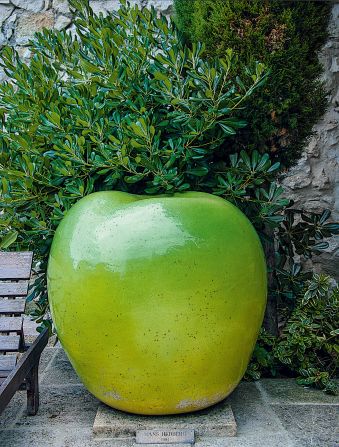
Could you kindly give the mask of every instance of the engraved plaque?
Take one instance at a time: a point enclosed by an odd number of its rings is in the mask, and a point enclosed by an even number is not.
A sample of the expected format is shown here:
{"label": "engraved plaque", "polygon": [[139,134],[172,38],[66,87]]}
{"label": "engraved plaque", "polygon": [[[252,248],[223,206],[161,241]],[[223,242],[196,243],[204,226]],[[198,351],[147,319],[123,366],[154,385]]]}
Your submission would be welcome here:
{"label": "engraved plaque", "polygon": [[195,435],[194,430],[188,429],[182,429],[176,430],[170,429],[168,430],[165,429],[161,430],[138,430],[136,433],[136,443],[143,444],[155,444],[157,443],[170,444],[174,443],[193,444],[195,439]]}

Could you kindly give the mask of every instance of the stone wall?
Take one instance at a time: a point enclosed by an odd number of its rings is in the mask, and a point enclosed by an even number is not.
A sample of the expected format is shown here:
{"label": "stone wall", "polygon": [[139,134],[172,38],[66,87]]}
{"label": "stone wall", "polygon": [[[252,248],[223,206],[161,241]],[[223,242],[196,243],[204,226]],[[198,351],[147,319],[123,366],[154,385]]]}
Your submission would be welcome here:
{"label": "stone wall", "polygon": [[[8,43],[15,46],[19,46],[19,50],[23,53],[25,52],[21,47],[25,46],[30,38],[32,38],[35,32],[40,31],[45,27],[49,28],[53,27],[60,30],[71,26],[72,19],[69,8],[68,0],[0,0],[0,46]],[[172,8],[172,0],[130,0],[131,5],[136,3],[142,6],[153,6],[166,15],[170,15]],[[105,14],[119,7],[119,0],[90,0],[91,5],[95,13],[102,12]]]}
{"label": "stone wall", "polygon": [[[339,220],[339,176],[338,169],[339,145],[339,3],[333,6],[330,26],[330,38],[322,50],[319,56],[325,70],[324,77],[329,93],[329,104],[328,111],[314,129],[314,134],[305,150],[304,155],[297,165],[286,174],[282,181],[288,197],[294,199],[297,207],[302,207],[310,210],[319,211],[324,208],[331,208],[333,218]],[[8,43],[15,46],[22,57],[30,57],[26,46],[28,41],[35,33],[45,27],[52,27],[59,29],[72,28],[72,19],[67,0],[0,0],[0,46]],[[328,250],[314,261],[315,270],[323,270],[338,278],[339,272],[339,246],[337,240],[333,239]],[[164,14],[169,15],[172,11],[172,0],[130,0],[131,5],[136,3],[142,6],[154,6]],[[90,4],[96,13],[100,11],[106,14],[119,7],[119,0],[91,0]],[[0,81],[3,76],[0,71]]]}
{"label": "stone wall", "polygon": [[[295,207],[318,212],[325,208],[332,210],[332,219],[339,220],[339,172],[338,168],[339,162],[339,4],[335,4],[332,9],[331,19],[329,24],[330,38],[318,56],[324,67],[324,73],[323,77],[329,94],[329,104],[328,109],[324,116],[314,127],[314,135],[310,140],[299,163],[286,174],[282,181],[287,196],[295,201]],[[330,240],[330,247],[320,256],[314,258],[313,263],[316,271],[324,271],[339,279],[339,249],[338,236]]]}

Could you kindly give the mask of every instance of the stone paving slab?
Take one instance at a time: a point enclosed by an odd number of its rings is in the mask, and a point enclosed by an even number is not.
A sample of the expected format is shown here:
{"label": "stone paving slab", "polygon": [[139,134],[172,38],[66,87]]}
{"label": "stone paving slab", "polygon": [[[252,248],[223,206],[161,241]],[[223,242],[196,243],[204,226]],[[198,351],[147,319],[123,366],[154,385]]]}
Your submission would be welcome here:
{"label": "stone paving slab", "polygon": [[56,351],[54,348],[50,347],[47,346],[43,351],[40,358],[39,366],[39,370],[40,376],[45,370],[49,364],[53,356],[55,356],[56,352]]}
{"label": "stone paving slab", "polygon": [[192,413],[179,415],[165,416],[144,416],[125,413],[111,408],[104,404],[100,404],[93,425],[93,432],[96,436],[117,438],[121,437],[128,438],[134,438],[137,430],[171,430],[194,429],[197,438],[202,437],[224,437],[236,435],[236,422],[230,404],[224,401],[207,409]]}
{"label": "stone paving slab", "polygon": [[[142,444],[137,444],[131,440],[119,440],[92,438],[87,431],[83,433],[77,432],[75,424],[74,425],[62,426],[54,430],[9,430],[1,433],[1,447],[104,447],[142,447]],[[245,439],[236,437],[222,438],[210,438],[206,440],[197,441],[193,447],[300,447],[296,444],[291,443],[284,436],[278,435],[273,438],[271,436],[263,435],[260,437],[250,437]],[[185,444],[148,444],[143,447],[185,447]],[[321,447],[329,447],[325,445]]]}
{"label": "stone paving slab", "polygon": [[339,397],[331,395],[310,387],[305,387],[298,385],[295,379],[266,379],[259,382],[261,389],[266,395],[268,403],[272,405],[279,404],[297,404],[299,403],[303,405],[308,404],[335,405],[339,405]]}
{"label": "stone paving slab", "polygon": [[56,353],[53,358],[49,367],[48,375],[45,375],[42,381],[42,385],[52,385],[52,386],[80,384],[81,382],[68,359],[66,354],[63,349],[48,348],[53,350]]}
{"label": "stone paving slab", "polygon": [[228,398],[234,412],[238,427],[238,434],[244,436],[251,436],[257,433],[262,434],[275,435],[279,433],[285,434],[285,430],[279,419],[269,405],[264,403],[260,390],[257,388],[255,383],[242,382]]}
{"label": "stone paving slab", "polygon": [[278,407],[275,407],[275,411],[288,433],[297,441],[297,445],[301,447],[307,446],[318,447],[339,447],[339,407],[335,406],[313,405],[315,406],[286,405],[282,405]]}
{"label": "stone paving slab", "polygon": [[83,385],[73,385],[61,387],[51,387],[42,385],[40,388],[40,406],[41,410],[34,417],[28,416],[24,412],[21,418],[16,423],[17,427],[23,426],[48,428],[62,424],[69,424],[76,421],[79,429],[84,426],[92,426],[99,402],[98,400],[87,391]]}
{"label": "stone paving slab", "polygon": [[[16,393],[13,397],[11,401],[3,412],[0,416],[0,431],[7,428],[11,426],[15,420],[19,409],[23,408],[26,403],[26,393],[22,391]],[[0,442],[0,446],[2,446],[1,441]]]}
{"label": "stone paving slab", "polygon": [[59,447],[58,440],[58,433],[54,433],[50,430],[37,428],[35,429],[18,430],[13,429],[7,430],[0,432],[0,443],[1,447],[48,447],[52,446]]}
{"label": "stone paving slab", "polygon": [[[318,390],[298,386],[293,379],[265,379],[255,383],[242,382],[226,401],[232,407],[237,425],[237,437],[203,437],[197,440],[194,447],[337,447],[336,442],[339,437],[335,430],[338,425],[339,402],[338,397],[329,396]],[[134,443],[133,438],[117,440],[93,436],[92,429],[100,402],[88,392],[80,382],[61,347],[47,347],[43,352],[40,368],[40,395],[41,403],[38,414],[32,417],[26,416],[26,393],[22,391],[16,394],[9,405],[0,417],[0,447],[142,447]],[[173,444],[168,447],[183,447],[178,445]]]}

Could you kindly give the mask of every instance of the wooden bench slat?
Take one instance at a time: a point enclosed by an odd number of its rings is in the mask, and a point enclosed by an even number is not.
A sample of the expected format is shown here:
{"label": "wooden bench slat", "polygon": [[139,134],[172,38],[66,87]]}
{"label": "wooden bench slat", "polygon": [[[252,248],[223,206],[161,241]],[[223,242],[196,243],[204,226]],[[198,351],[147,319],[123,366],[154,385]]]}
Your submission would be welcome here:
{"label": "wooden bench slat", "polygon": [[16,362],[16,355],[9,355],[8,352],[14,352],[24,348],[25,344],[23,337],[22,325],[26,302],[25,298],[17,298],[18,296],[25,297],[28,291],[28,282],[8,282],[12,280],[17,281],[23,279],[30,280],[33,252],[0,252],[0,335],[0,358],[0,415],[18,389],[27,389],[27,415],[36,415],[39,405],[39,393],[38,370],[40,355],[48,341],[49,334],[47,328],[42,332],[22,356]]}
{"label": "wooden bench slat", "polygon": [[0,351],[5,352],[12,352],[19,351],[20,341],[20,336],[18,335],[0,335]]}
{"label": "wooden bench slat", "polygon": [[0,285],[0,296],[4,297],[15,296],[26,296],[28,292],[28,282],[1,282]]}
{"label": "wooden bench slat", "polygon": [[[38,407],[38,388],[37,373],[35,376],[35,382],[29,374],[33,368],[37,368],[37,367],[41,353],[48,341],[48,331],[46,328],[37,338],[29,348],[18,361],[17,365],[7,377],[4,381],[0,380],[0,415],[17,390],[23,382],[28,380],[29,386],[29,391],[30,395],[28,399],[28,403],[27,408],[28,414],[36,414]],[[32,385],[36,386],[35,387],[34,395],[32,397]]]}
{"label": "wooden bench slat", "polygon": [[[22,330],[22,325],[23,321],[22,317],[0,317],[0,332],[18,332]],[[1,366],[1,361],[0,363],[0,368]]]}
{"label": "wooden bench slat", "polygon": [[17,356],[15,355],[0,355],[0,378],[4,378],[8,376],[11,371],[13,370],[16,365],[17,360]]}
{"label": "wooden bench slat", "polygon": [[[9,372],[6,376],[2,377],[0,375],[0,388],[2,384],[12,372],[13,370]],[[26,386],[25,382],[23,382],[21,386],[17,389],[20,390],[25,390],[27,389]]]}
{"label": "wooden bench slat", "polygon": [[25,309],[26,302],[25,299],[0,299],[0,314],[20,314],[24,313]]}
{"label": "wooden bench slat", "polygon": [[0,279],[29,279],[30,277],[33,256],[33,252],[0,252]]}

